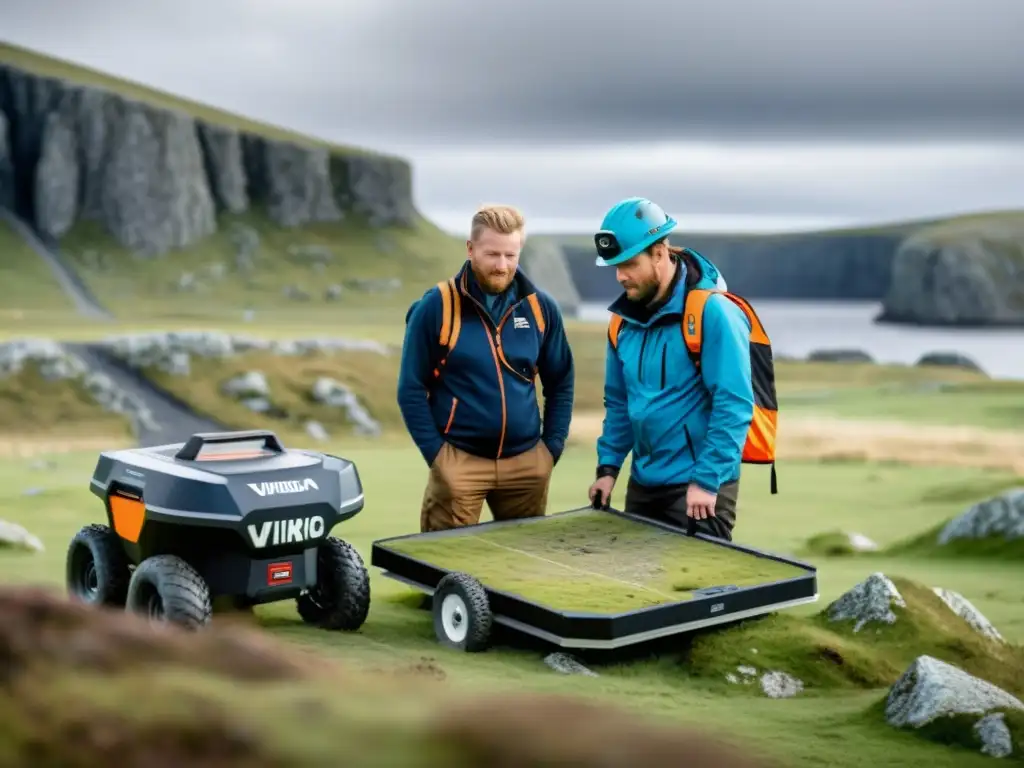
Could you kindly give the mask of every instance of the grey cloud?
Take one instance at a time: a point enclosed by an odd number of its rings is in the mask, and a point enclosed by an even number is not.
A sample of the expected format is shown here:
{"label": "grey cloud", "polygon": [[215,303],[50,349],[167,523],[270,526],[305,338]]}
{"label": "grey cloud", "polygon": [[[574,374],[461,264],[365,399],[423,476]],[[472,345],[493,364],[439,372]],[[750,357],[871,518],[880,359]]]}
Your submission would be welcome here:
{"label": "grey cloud", "polygon": [[259,0],[110,2],[69,3],[56,0],[5,2],[5,34],[29,44],[43,44],[181,92],[258,116],[342,139],[396,143],[414,135],[420,143],[527,142],[589,138],[609,140],[717,137],[723,139],[807,135],[885,139],[895,137],[1010,137],[1024,134],[1024,71],[1018,33],[1024,26],[1024,2],[1013,0],[861,0],[853,4],[815,0],[721,0],[716,3],[664,0],[610,5],[578,0],[522,0],[502,6],[461,0]]}

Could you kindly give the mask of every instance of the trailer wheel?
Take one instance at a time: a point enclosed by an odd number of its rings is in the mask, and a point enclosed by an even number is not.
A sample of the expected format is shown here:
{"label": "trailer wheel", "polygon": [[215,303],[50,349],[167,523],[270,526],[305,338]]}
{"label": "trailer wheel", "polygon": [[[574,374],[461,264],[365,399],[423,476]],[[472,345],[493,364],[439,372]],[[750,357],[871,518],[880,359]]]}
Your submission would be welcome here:
{"label": "trailer wheel", "polygon": [[451,573],[442,578],[433,594],[433,620],[436,637],[443,645],[467,652],[479,652],[485,650],[489,645],[493,620],[487,593],[477,580],[464,573]]}
{"label": "trailer wheel", "polygon": [[212,603],[209,588],[202,576],[190,565],[179,557],[168,555],[157,555],[144,560],[134,571],[129,584],[126,607],[129,612],[147,616],[154,621],[165,621],[190,629],[196,629],[209,623],[212,612]]}
{"label": "trailer wheel", "polygon": [[369,575],[361,557],[354,547],[342,540],[334,537],[327,537],[318,548],[317,571],[317,581],[314,588],[300,595],[296,600],[298,613],[304,622],[330,630],[354,631],[360,628],[368,616],[370,605],[370,588]]}
{"label": "trailer wheel", "polygon": [[92,523],[80,529],[71,540],[66,557],[66,587],[70,596],[88,604],[124,607],[131,575],[129,560],[125,553],[121,539],[109,526]]}

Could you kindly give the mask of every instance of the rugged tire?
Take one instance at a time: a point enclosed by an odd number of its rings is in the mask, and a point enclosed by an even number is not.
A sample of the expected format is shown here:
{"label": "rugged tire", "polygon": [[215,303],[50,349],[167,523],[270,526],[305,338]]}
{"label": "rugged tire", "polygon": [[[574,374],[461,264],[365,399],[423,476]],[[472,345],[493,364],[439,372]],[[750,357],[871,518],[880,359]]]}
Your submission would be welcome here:
{"label": "rugged tire", "polygon": [[134,571],[129,584],[126,606],[128,611],[147,616],[154,620],[163,620],[190,629],[200,628],[209,622],[212,612],[211,598],[208,586],[200,574],[190,565],[180,558],[170,555],[157,555],[144,560]]}
{"label": "rugged tire", "polygon": [[131,575],[130,563],[125,553],[121,539],[109,526],[93,524],[84,527],[77,532],[70,542],[66,558],[66,587],[70,597],[89,604],[124,607]]}
{"label": "rugged tire", "polygon": [[467,652],[481,652],[489,646],[493,622],[493,617],[486,591],[478,581],[465,573],[450,573],[441,579],[433,595],[432,608],[435,634],[442,645]]}
{"label": "rugged tire", "polygon": [[368,616],[370,605],[370,587],[369,576],[361,556],[350,544],[335,537],[328,537],[318,548],[317,582],[315,587],[297,598],[297,610],[303,621],[329,630],[353,631],[360,628]]}

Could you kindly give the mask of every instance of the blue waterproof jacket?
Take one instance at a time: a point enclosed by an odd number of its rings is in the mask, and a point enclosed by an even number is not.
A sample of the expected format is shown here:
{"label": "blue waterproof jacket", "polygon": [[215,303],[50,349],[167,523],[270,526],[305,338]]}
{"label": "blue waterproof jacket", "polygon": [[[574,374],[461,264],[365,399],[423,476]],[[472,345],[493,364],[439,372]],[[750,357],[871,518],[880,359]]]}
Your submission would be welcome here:
{"label": "blue waterproof jacket", "polygon": [[[682,316],[687,288],[686,265],[680,262],[669,298],[653,312],[621,296],[608,309],[623,318],[616,347],[607,346],[605,382],[605,417],[602,434],[597,443],[599,475],[604,467],[615,475],[629,453],[633,453],[631,475],[636,483],[654,487],[692,482],[714,494],[722,484],[739,478],[742,453],[754,408],[749,349],[750,323],[740,308],[724,297],[712,295],[706,303],[703,319],[703,340],[700,371],[690,359],[682,335]],[[719,274],[710,262],[691,250],[702,275],[693,287],[715,289]]]}
{"label": "blue waterproof jacket", "polygon": [[[561,456],[571,420],[574,390],[574,366],[559,307],[550,295],[538,289],[519,269],[511,286],[500,296],[486,296],[477,283],[467,261],[454,279],[460,296],[461,332],[443,367],[439,365],[439,333],[442,323],[442,296],[437,286],[431,288],[409,309],[396,397],[407,429],[429,466],[446,441],[468,453],[492,459],[514,456],[531,449],[542,439],[556,462]],[[541,417],[535,383],[538,377],[542,385],[545,411]],[[538,300],[543,322],[538,324],[530,305],[531,296]]]}

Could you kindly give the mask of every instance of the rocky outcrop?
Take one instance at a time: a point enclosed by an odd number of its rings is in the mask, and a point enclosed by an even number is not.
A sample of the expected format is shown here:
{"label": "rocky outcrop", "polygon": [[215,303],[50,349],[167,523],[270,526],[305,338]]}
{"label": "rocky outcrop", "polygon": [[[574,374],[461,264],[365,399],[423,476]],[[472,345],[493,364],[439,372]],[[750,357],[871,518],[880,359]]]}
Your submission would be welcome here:
{"label": "rocky outcrop", "polygon": [[1024,538],[1024,486],[982,501],[974,505],[957,517],[949,521],[939,532],[936,543],[940,546],[945,546],[956,540],[978,540],[990,538],[1001,538],[1007,540]]}
{"label": "rocky outcrop", "polygon": [[858,632],[870,623],[894,624],[898,617],[893,611],[893,607],[906,608],[906,602],[892,581],[881,573],[875,573],[854,587],[828,606],[827,613],[830,622],[854,622],[853,631]]}
{"label": "rocky outcrop", "polygon": [[[729,290],[753,299],[811,299],[880,300],[888,288],[890,271],[896,250],[905,233],[905,227],[892,227],[879,232],[813,233],[792,235],[744,236],[681,233],[670,237],[673,243],[693,248],[713,261],[727,281]],[[568,265],[580,295],[587,302],[609,302],[621,293],[615,279],[615,270],[595,267],[593,244],[575,240],[564,248]]]}
{"label": "rocky outcrop", "polygon": [[130,100],[108,91],[32,74],[0,63],[0,205],[16,210],[44,235],[58,240],[79,220],[98,222],[122,245],[142,254],[158,254],[197,243],[217,230],[217,212],[241,213],[258,204],[280,226],[340,220],[347,210],[366,218],[371,226],[412,226],[417,216],[412,200],[411,168],[404,160],[370,154],[335,155],[325,146],[279,141],[198,120],[189,115]]}
{"label": "rocky outcrop", "polygon": [[130,420],[136,433],[153,427],[153,417],[145,403],[120,387],[107,375],[101,371],[94,370],[81,358],[65,349],[61,344],[50,340],[17,340],[0,344],[0,379],[19,374],[29,366],[33,366],[44,379],[51,381],[64,381],[81,386],[103,410],[126,417]]}
{"label": "rocky outcrop", "polygon": [[980,751],[994,757],[1006,757],[1012,753],[1012,742],[1001,711],[1024,710],[1024,703],[1009,693],[952,665],[929,656],[919,656],[890,689],[885,705],[885,720],[893,727],[919,729],[955,716],[974,716],[978,718],[972,730],[979,742]]}
{"label": "rocky outcrop", "polygon": [[574,316],[578,312],[581,300],[563,249],[550,238],[528,238],[521,254],[521,264],[525,273],[537,287],[551,295],[565,315]]}
{"label": "rocky outcrop", "polygon": [[983,225],[928,229],[907,239],[899,248],[894,258],[891,281],[883,302],[882,321],[932,325],[979,326],[1006,325],[1024,325],[1024,220],[1007,219],[1003,222],[989,222]]}
{"label": "rocky outcrop", "polygon": [[23,527],[0,519],[0,551],[6,549],[21,550],[33,552],[44,552],[44,546],[40,539]]}
{"label": "rocky outcrop", "polygon": [[959,593],[951,590],[935,587],[933,591],[951,610],[964,620],[977,632],[997,642],[1006,642],[1001,634],[991,623],[972,603]]}

